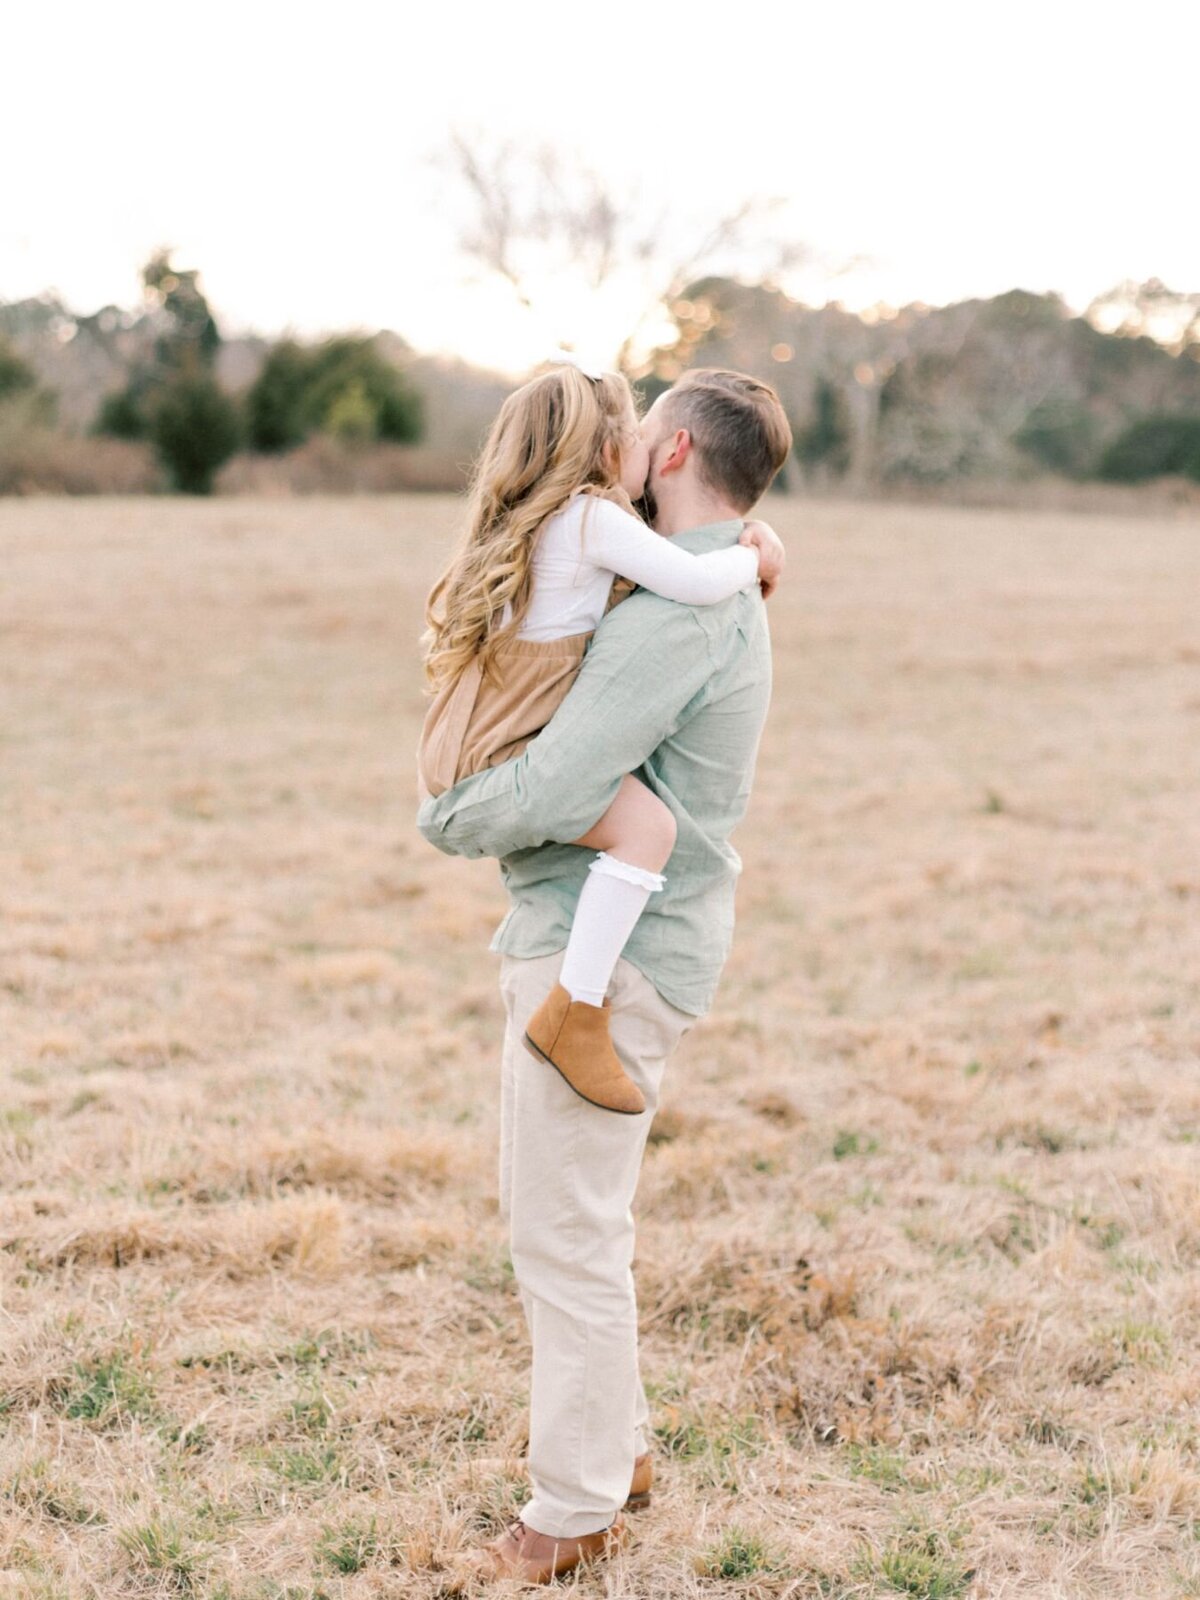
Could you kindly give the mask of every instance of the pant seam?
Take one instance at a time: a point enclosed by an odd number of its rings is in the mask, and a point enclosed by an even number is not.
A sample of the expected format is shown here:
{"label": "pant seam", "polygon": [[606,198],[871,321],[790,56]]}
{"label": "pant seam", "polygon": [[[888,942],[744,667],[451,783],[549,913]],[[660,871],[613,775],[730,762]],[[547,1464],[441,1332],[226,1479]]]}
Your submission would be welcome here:
{"label": "pant seam", "polygon": [[[577,1102],[575,1106],[569,1157],[570,1164],[572,1209],[569,1260],[572,1267],[577,1263],[579,1234],[581,1217],[578,1193],[578,1151],[579,1133],[584,1107],[583,1102],[570,1091]],[[590,1326],[581,1318],[584,1328],[583,1370],[580,1376],[580,1402],[575,1409],[578,1426],[578,1435],[575,1447],[576,1461],[576,1484],[583,1481],[583,1448],[586,1406],[583,1402],[586,1398],[590,1334]]]}

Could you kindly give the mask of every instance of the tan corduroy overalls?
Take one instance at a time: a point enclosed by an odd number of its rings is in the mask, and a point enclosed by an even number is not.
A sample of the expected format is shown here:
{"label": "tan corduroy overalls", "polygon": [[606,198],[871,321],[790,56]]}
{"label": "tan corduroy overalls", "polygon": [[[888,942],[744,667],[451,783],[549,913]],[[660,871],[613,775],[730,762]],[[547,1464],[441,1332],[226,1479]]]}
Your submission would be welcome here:
{"label": "tan corduroy overalls", "polygon": [[[575,680],[592,631],[545,641],[511,638],[496,650],[497,684],[484,677],[476,660],[455,681],[441,689],[428,707],[417,752],[418,787],[421,798],[439,795],[464,778],[516,756],[549,721]],[[618,576],[613,585],[606,611],[624,599],[636,586]]]}

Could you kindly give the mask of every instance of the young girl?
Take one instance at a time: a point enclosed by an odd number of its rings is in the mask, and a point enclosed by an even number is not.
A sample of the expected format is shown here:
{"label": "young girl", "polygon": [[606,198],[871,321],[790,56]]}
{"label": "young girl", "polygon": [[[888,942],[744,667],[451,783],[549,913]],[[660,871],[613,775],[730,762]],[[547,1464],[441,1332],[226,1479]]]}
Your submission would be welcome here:
{"label": "young girl", "polygon": [[[782,546],[766,524],[748,522],[738,545],[696,556],[673,545],[634,514],[632,501],[642,496],[649,464],[630,388],[618,374],[591,375],[567,364],[528,382],[504,402],[476,468],[463,541],[428,598],[424,670],[434,698],[425,720],[417,759],[422,790],[431,795],[516,754],[548,722],[579,670],[585,647],[602,615],[634,585],[692,606],[716,603],[757,581],[773,586],[782,566]],[[534,1055],[556,1068],[579,1095],[604,1109],[633,1114],[645,1110],[644,1098],[612,1048],[605,994],[620,954],[651,893],[661,890],[677,830],[671,810],[639,781],[627,775],[609,811],[575,844],[598,850],[579,898],[558,983],[527,1025],[524,1042]]]}

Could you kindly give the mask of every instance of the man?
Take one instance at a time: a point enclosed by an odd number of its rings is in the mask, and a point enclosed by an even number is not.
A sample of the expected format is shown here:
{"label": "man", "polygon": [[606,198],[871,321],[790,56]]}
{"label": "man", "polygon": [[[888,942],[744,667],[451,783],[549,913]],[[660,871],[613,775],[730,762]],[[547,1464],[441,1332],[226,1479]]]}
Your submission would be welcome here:
{"label": "man", "polygon": [[[753,586],[716,605],[691,608],[638,589],[601,619],[570,692],[546,728],[516,757],[422,803],[417,823],[425,838],[449,854],[498,856],[512,906],[494,938],[507,1017],[502,1063],[499,1206],[510,1227],[511,1257],[533,1345],[528,1465],[534,1493],[517,1520],[478,1554],[485,1574],[542,1583],[621,1546],[628,1535],[621,1508],[645,1505],[650,1493],[649,1409],[638,1371],[632,1200],[668,1057],[691,1025],[709,1009],[732,938],[734,889],[741,862],[728,837],[745,812],[771,687],[771,659],[762,591]],[[525,1024],[556,981],[591,854],[567,842],[585,835],[610,805],[626,773],[639,777],[675,813],[677,836],[665,883],[635,925],[610,986],[612,1043],[646,1101],[644,1113],[618,1116],[592,1105],[524,1047]],[[695,554],[737,543],[743,519],[786,461],[791,431],[775,391],[744,374],[705,369],[688,374],[653,405],[642,425],[650,460],[645,502],[656,530]]]}

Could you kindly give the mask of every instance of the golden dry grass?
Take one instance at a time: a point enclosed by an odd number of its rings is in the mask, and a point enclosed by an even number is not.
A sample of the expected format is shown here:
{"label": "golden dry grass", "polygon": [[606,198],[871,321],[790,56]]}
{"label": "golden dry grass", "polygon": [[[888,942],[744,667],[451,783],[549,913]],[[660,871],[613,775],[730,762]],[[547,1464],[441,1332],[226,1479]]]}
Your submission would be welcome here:
{"label": "golden dry grass", "polygon": [[[591,1596],[1183,1596],[1200,1594],[1200,532],[1197,520],[773,502],[792,554],[789,586],[771,606],[778,686],[742,850],[738,943],[716,1006],[671,1065],[640,1188],[638,1264],[645,1374],[656,1408],[661,1486],[627,1556],[564,1587]],[[0,503],[0,1063],[0,1593],[46,1600],[162,1594],[248,1600],[464,1595],[459,1557],[520,1502],[528,1349],[494,1198],[499,1005],[487,940],[503,906],[494,867],[441,858],[412,831],[418,608],[455,516],[452,500]]]}

